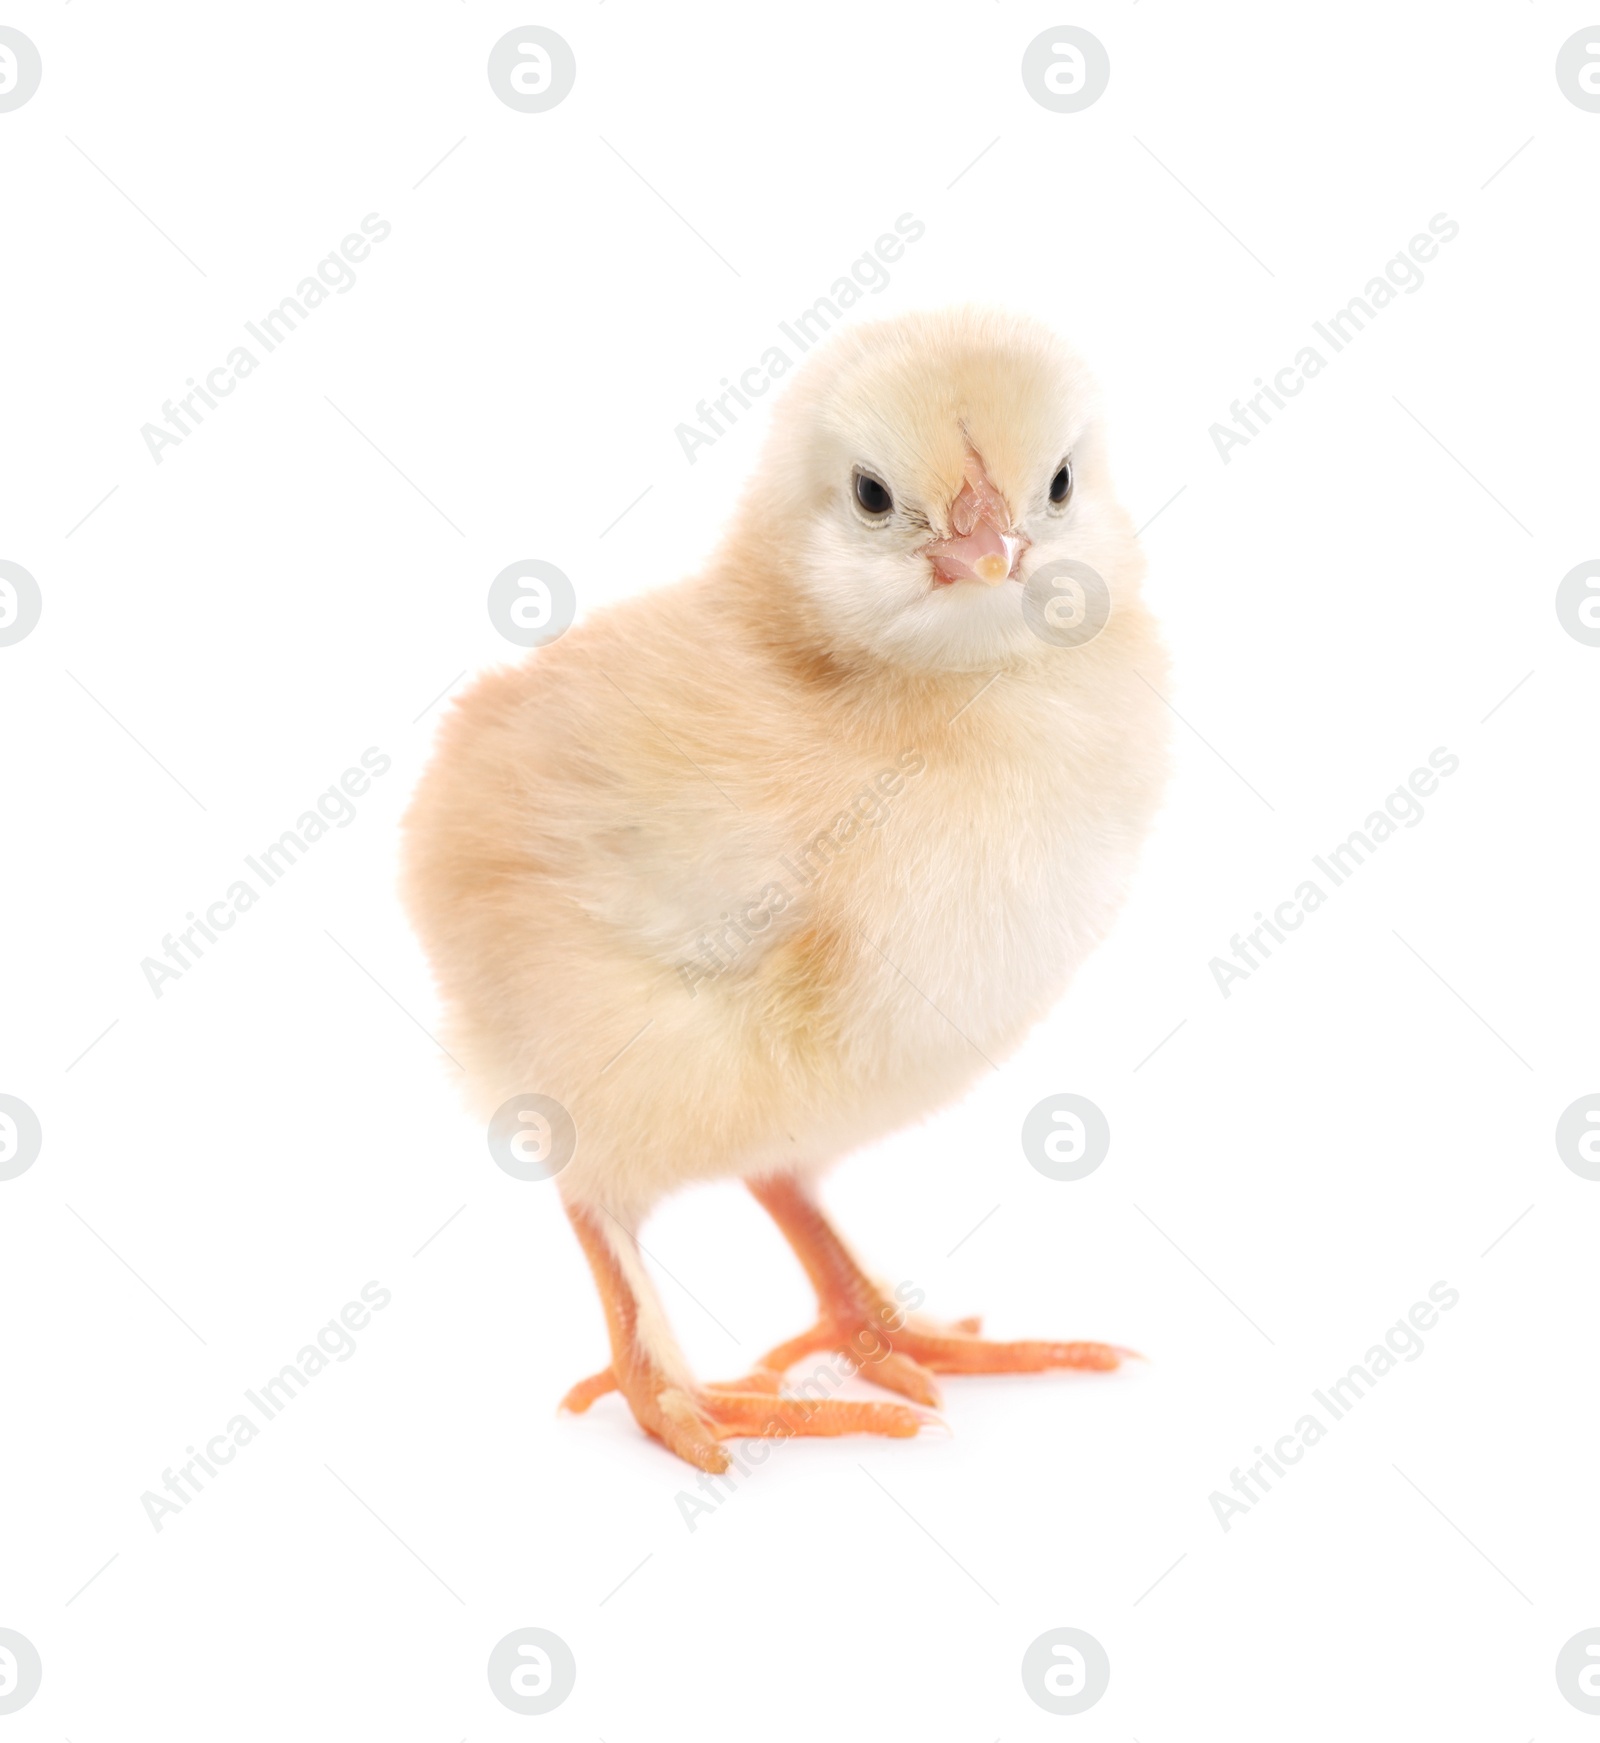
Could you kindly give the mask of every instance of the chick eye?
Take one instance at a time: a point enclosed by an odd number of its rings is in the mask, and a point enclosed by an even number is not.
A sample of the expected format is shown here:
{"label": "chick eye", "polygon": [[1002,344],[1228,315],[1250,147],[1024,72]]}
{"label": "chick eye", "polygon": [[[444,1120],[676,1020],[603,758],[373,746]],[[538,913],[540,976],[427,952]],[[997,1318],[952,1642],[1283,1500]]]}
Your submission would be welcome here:
{"label": "chick eye", "polygon": [[867,514],[877,517],[887,515],[893,507],[893,499],[890,492],[880,481],[865,473],[857,473],[854,482],[854,494],[859,505]]}
{"label": "chick eye", "polygon": [[1051,503],[1059,505],[1066,501],[1071,492],[1073,481],[1073,475],[1070,463],[1064,463],[1051,481],[1049,496]]}

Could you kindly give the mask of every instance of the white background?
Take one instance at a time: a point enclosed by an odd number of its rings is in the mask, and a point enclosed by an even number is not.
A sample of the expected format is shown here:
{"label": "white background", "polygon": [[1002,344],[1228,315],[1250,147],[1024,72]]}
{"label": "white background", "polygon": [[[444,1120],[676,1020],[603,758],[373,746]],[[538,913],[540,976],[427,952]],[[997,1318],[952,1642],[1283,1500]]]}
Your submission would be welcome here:
{"label": "white background", "polygon": [[[1170,4],[652,8],[634,4],[144,7],[14,2],[2,15],[42,51],[40,92],[0,121],[4,330],[0,552],[39,580],[43,620],[0,658],[1,1082],[43,1121],[40,1161],[0,1189],[1,1617],[41,1651],[43,1690],[0,1729],[8,1739],[811,1736],[1520,1739],[1592,1736],[1552,1676],[1560,1644],[1600,1621],[1593,1370],[1599,1189],[1561,1165],[1553,1123],[1595,1081],[1594,768],[1599,653],[1562,632],[1553,590],[1595,547],[1599,121],[1561,96],[1553,61],[1594,8],[1565,4],[1200,8]],[[1120,493],[1140,524],[1175,665],[1177,774],[1124,919],[1048,1024],[959,1108],[839,1168],[828,1195],[874,1267],[1000,1333],[1125,1341],[1152,1358],[1122,1375],[948,1381],[949,1438],[788,1444],[691,1533],[674,1498],[694,1483],[612,1400],[558,1420],[558,1396],[606,1358],[599,1306],[553,1191],[500,1173],[447,1081],[426,968],[395,901],[396,828],[448,687],[510,656],[483,609],[493,574],[530,555],[570,574],[583,612],[686,574],[710,548],[759,447],[759,414],[687,463],[672,432],[907,211],[927,230],[855,317],[978,298],[1042,315],[1086,353],[1106,392]],[[804,1279],[754,1202],[730,1185],[672,1201],[645,1231],[669,1310],[699,1371],[725,1377],[809,1319]],[[1206,966],[1442,744],[1460,770],[1261,970],[1224,1000]],[[139,966],[372,745],[394,764],[338,828],[158,1000]],[[372,1278],[394,1298],[330,1369],[158,1535],[139,1501]],[[1260,437],[1221,463],[1207,431],[1442,211],[1460,236]],[[1262,1503],[1224,1534],[1208,1501],[1441,1278],[1461,1303]],[[138,432],[374,211],[394,233],[189,439],[154,464]],[[525,1625],[554,1629],[577,1655],[576,1693],[550,1717],[514,1717],[488,1691],[490,1646]],[[1068,1088],[1107,1110],[1111,1157],[1080,1184],[1042,1179],[1017,1144],[1026,1110]],[[1071,1721],[1035,1707],[1018,1676],[1027,1643],[1059,1625],[1088,1629],[1111,1656],[1109,1694]],[[1020,84],[1023,47],[1065,20],[1107,45],[1110,90],[1082,114],[1050,114]],[[488,88],[488,48],[532,20],[572,43],[577,87],[546,115],[515,113]]]}

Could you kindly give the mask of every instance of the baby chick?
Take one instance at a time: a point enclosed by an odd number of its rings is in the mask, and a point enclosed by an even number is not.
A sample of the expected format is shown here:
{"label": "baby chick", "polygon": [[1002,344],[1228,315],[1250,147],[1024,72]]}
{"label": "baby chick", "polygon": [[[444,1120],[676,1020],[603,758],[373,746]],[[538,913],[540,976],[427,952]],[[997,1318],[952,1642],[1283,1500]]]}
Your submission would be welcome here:
{"label": "baby chick", "polygon": [[[1093,391],[1078,359],[1034,321],[956,309],[852,327],[811,357],[777,407],[763,458],[723,542],[700,576],[598,613],[517,667],[487,675],[454,704],[406,821],[405,895],[446,1006],[449,1042],[482,1118],[525,1091],[552,1097],[569,1112],[578,1138],[558,1188],[596,1278],[609,1330],[611,1365],[567,1395],[574,1410],[617,1388],[644,1429],[702,1470],[726,1468],[722,1439],[750,1435],[915,1434],[938,1399],[931,1374],[1115,1368],[1124,1351],[1097,1343],[985,1342],[971,1320],[947,1328],[908,1318],[864,1272],[819,1208],[815,1181],[834,1160],[956,1099],[1050,1008],[1117,913],[1164,781],[1163,647],[1138,594],[1144,560],[1109,481]],[[705,1386],[689,1372],[642,1262],[635,1232],[658,1199],[686,1182],[742,1178],[791,1243],[819,1296],[819,1321],[738,1382]],[[910,1405],[785,1396],[781,1373],[807,1352],[838,1350]],[[1073,646],[1039,570],[1064,558],[1095,572],[1111,614],[1098,634]]]}

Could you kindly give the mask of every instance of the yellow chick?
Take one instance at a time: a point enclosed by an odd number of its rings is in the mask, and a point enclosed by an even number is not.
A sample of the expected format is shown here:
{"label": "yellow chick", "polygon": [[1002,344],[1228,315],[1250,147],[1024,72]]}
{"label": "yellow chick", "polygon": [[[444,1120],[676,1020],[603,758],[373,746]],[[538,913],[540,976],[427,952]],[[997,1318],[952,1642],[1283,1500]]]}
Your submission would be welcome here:
{"label": "yellow chick", "polygon": [[[557,1186],[596,1278],[610,1334],[611,1365],[567,1395],[574,1410],[617,1388],[644,1429],[700,1469],[722,1471],[734,1435],[916,1434],[939,1399],[931,1374],[1114,1368],[1127,1352],[1099,1343],[985,1342],[971,1320],[947,1328],[908,1318],[862,1269],[820,1209],[815,1182],[833,1161],[956,1099],[1050,1009],[1117,913],[1165,779],[1164,649],[1139,596],[1144,559],[1109,481],[1094,393],[1081,363],[1035,321],[960,308],[852,327],[812,355],[776,408],[763,458],[721,546],[699,576],[595,614],[515,668],[488,674],[454,704],[406,819],[405,900],[430,957],[475,1111],[486,1120],[512,1097],[536,1092],[561,1104],[577,1140]],[[688,1369],[640,1257],[636,1230],[658,1200],[687,1181],[742,1178],[788,1239],[818,1292],[819,1322],[736,1383],[702,1385]],[[910,1405],[784,1395],[780,1376],[806,1352],[835,1351]]]}

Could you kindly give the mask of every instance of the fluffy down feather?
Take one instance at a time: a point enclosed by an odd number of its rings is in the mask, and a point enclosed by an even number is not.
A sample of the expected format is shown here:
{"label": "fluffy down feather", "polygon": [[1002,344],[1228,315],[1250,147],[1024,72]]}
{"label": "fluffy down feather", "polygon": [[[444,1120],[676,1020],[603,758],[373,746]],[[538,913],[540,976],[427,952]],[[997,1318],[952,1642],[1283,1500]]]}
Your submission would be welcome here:
{"label": "fluffy down feather", "polygon": [[[595,614],[516,668],[487,675],[453,705],[407,819],[406,900],[434,967],[473,1106],[482,1116],[525,1089],[553,1095],[573,1114],[580,1140],[560,1190],[633,1224],[660,1195],[689,1180],[814,1169],[958,1096],[1050,1007],[1113,920],[1163,784],[1163,649],[1138,592],[1144,561],[1108,478],[1094,395],[1078,359],[1033,321],[959,309],[855,327],[813,357],[779,406],[764,456],[725,539],[701,575]],[[936,582],[924,550],[949,524],[975,454],[1027,543],[1016,577],[999,586]],[[1035,638],[1021,614],[1021,585],[1037,566],[1065,555],[1089,563],[1109,584],[1113,613],[1098,638],[1071,650]],[[893,492],[888,525],[862,514],[851,486],[863,467]],[[1074,484],[1064,508],[1049,503],[1050,480],[1069,458]]]}

